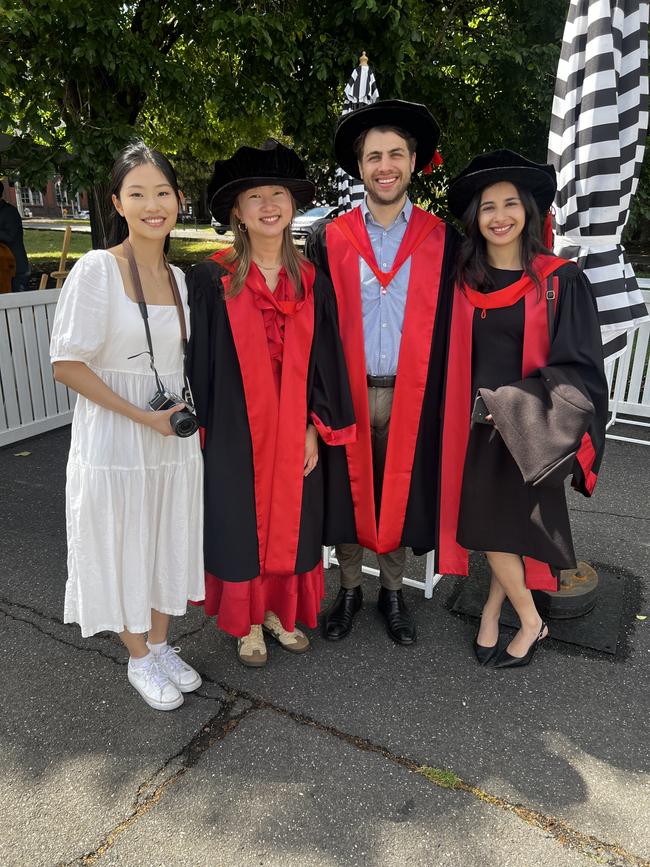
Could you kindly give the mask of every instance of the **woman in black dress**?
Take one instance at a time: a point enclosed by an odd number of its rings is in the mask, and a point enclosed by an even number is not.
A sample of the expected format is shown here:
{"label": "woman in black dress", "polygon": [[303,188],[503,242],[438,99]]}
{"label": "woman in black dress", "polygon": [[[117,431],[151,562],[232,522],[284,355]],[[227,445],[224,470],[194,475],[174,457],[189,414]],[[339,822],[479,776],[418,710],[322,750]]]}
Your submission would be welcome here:
{"label": "woman in black dress", "polygon": [[[467,575],[467,550],[485,551],[492,572],[491,585],[473,650],[483,665],[496,657],[496,667],[525,666],[548,631],[534,604],[531,589],[557,590],[559,570],[576,567],[563,481],[571,473],[573,486],[587,497],[593,492],[604,444],[607,392],[596,307],[589,283],[574,264],[552,255],[543,245],[540,215],[550,208],[556,188],[554,167],[533,163],[513,151],[503,150],[476,157],[450,185],[449,209],[464,222],[465,236],[460,253],[452,319],[443,434],[442,507],[439,554],[441,571]],[[499,615],[507,596],[521,620],[521,628],[507,647],[498,653]]]}

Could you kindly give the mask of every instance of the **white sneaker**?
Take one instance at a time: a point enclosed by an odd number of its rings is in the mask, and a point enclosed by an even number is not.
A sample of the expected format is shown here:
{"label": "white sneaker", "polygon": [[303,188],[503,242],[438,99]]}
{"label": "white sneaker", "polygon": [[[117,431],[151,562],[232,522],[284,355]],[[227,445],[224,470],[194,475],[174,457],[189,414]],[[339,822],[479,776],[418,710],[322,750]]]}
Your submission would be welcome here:
{"label": "white sneaker", "polygon": [[153,708],[160,710],[174,710],[184,703],[183,695],[162,668],[154,655],[150,653],[150,656],[144,664],[135,666],[129,662],[127,669],[128,680],[139,693],[147,704]]}
{"label": "white sneaker", "polygon": [[177,688],[183,693],[194,691],[200,687],[202,683],[200,675],[179,656],[180,651],[180,647],[172,647],[167,644],[161,652],[153,654],[155,657],[159,666]]}

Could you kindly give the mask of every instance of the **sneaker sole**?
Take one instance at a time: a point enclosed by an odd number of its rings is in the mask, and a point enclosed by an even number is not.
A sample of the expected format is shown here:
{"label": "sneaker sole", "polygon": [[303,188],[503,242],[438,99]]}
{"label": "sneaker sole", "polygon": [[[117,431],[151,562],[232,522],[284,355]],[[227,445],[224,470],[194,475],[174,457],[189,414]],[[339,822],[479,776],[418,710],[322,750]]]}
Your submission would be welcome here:
{"label": "sneaker sole", "polygon": [[202,684],[202,679],[197,673],[197,680],[193,681],[189,684],[185,685],[177,682],[172,679],[172,681],[177,688],[181,693],[187,693],[192,692],[199,688]]}
{"label": "sneaker sole", "polygon": [[158,702],[150,698],[141,690],[137,684],[132,681],[128,676],[129,682],[147,704],[154,709],[164,711],[168,711],[176,709],[184,703],[184,699],[182,693],[179,698],[169,702]]}
{"label": "sneaker sole", "polygon": [[267,663],[268,657],[261,660],[254,660],[248,659],[244,657],[237,653],[237,658],[240,663],[245,666],[251,668],[259,668],[264,667]]}

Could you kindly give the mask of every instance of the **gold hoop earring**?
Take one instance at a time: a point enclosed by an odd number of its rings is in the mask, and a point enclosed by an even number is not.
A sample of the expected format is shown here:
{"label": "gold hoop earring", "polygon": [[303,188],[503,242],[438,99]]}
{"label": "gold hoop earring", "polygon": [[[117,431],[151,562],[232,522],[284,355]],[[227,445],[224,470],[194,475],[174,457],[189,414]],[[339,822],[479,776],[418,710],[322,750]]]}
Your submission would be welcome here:
{"label": "gold hoop earring", "polygon": [[242,222],[239,222],[238,225],[239,230],[243,233],[246,233],[248,230],[246,224]]}

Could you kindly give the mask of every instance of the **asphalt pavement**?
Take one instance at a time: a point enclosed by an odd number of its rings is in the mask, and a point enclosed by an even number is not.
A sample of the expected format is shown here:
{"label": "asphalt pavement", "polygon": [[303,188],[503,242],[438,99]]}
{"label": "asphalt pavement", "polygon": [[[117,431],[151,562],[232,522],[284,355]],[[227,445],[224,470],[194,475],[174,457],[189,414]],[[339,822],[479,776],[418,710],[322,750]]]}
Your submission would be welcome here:
{"label": "asphalt pavement", "polygon": [[[417,620],[418,640],[414,648],[393,645],[376,611],[376,579],[364,580],[364,604],[349,638],[328,644],[314,631],[311,651],[298,658],[271,644],[266,668],[249,670],[236,662],[233,639],[217,630],[198,607],[174,620],[171,640],[201,673],[205,684],[174,713],[149,710],[126,680],[126,651],[110,633],[83,640],[77,626],[62,624],[66,562],[64,488],[69,429],[63,428],[0,450],[1,623],[0,782],[3,794],[0,865],[31,865],[275,865],[412,867],[567,867],[603,864],[619,867],[650,867],[650,493],[647,446],[610,441],[596,496],[589,501],[571,492],[569,503],[578,556],[625,579],[625,598],[616,655],[586,650],[549,638],[528,668],[506,671],[478,667],[470,650],[477,622],[449,610],[460,579],[445,575],[429,601],[415,588],[403,591]],[[423,575],[423,560],[409,556],[407,573]],[[327,578],[328,602],[337,590],[336,569]]]}

